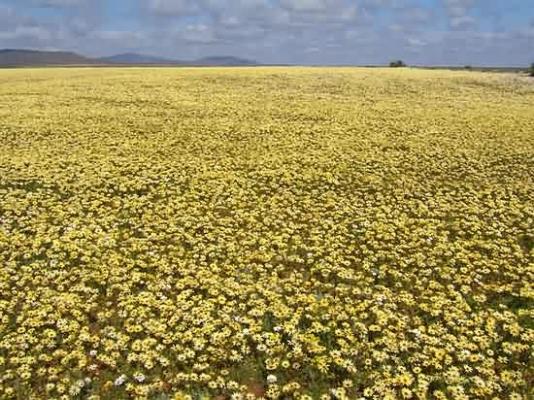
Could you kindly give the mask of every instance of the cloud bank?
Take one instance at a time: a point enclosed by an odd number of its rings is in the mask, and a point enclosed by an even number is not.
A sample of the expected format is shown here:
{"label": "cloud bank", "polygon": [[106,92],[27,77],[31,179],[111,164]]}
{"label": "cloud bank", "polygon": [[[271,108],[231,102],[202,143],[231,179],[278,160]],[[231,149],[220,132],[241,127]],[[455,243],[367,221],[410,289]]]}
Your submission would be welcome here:
{"label": "cloud bank", "polygon": [[326,64],[380,64],[400,58],[411,64],[444,65],[525,65],[534,61],[534,8],[523,0],[360,0],[93,0],[2,0],[0,4],[0,48],[29,48],[73,50],[93,57],[123,52],[137,52],[180,59],[225,54],[253,58],[266,63]]}

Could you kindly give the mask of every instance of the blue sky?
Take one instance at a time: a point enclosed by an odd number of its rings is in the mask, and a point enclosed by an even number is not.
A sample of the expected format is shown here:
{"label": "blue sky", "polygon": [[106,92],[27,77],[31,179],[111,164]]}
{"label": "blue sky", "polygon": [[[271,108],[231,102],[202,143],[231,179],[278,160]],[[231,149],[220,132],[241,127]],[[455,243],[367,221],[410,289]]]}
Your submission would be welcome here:
{"label": "blue sky", "polygon": [[213,55],[231,55],[250,58],[267,63],[324,64],[382,64],[400,58],[411,64],[442,65],[505,65],[522,66],[534,62],[534,0],[0,0],[0,48],[27,48],[53,50],[69,50],[92,56],[104,56],[126,52],[136,52],[184,60]]}

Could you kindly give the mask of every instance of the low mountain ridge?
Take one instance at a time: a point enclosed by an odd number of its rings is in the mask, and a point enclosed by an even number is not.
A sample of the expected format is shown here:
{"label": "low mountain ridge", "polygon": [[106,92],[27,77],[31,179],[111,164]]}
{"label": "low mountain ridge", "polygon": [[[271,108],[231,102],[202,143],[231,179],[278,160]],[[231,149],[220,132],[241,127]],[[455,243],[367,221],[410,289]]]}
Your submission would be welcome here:
{"label": "low mountain ridge", "polygon": [[39,66],[60,66],[83,65],[168,65],[215,66],[246,66],[259,65],[256,61],[230,56],[213,56],[201,58],[197,60],[189,61],[175,60],[154,56],[135,53],[125,53],[99,58],[91,58],[83,56],[73,52],[63,51],[48,51],[17,49],[5,49],[0,51],[0,67]]}
{"label": "low mountain ridge", "polygon": [[112,56],[99,58],[98,60],[105,63],[130,64],[181,64],[182,62],[159,57],[141,54],[135,53],[124,53],[115,55]]}
{"label": "low mountain ridge", "polygon": [[0,66],[35,66],[58,65],[77,65],[94,64],[94,60],[80,55],[73,52],[61,51],[44,51],[32,50],[10,49],[0,50]]}
{"label": "low mountain ridge", "polygon": [[212,56],[210,57],[205,57],[197,60],[193,62],[193,64],[202,65],[219,65],[223,66],[223,65],[227,66],[248,65],[257,65],[257,62],[251,60],[230,56]]}

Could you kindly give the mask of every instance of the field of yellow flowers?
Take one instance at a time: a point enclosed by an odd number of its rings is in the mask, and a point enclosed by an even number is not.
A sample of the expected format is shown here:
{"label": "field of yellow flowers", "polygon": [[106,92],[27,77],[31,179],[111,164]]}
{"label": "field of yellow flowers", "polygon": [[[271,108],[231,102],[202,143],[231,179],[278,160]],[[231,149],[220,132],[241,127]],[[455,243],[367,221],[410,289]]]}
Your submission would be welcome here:
{"label": "field of yellow flowers", "polygon": [[530,399],[534,388],[534,84],[505,74],[397,69],[304,68],[108,69],[0,69],[0,399],[372,399]]}

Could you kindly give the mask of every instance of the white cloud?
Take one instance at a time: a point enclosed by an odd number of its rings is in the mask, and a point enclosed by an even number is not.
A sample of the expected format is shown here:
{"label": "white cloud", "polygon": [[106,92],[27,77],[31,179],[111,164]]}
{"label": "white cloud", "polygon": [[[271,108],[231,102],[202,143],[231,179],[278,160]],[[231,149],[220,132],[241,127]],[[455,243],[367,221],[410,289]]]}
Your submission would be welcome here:
{"label": "white cloud", "polygon": [[446,11],[448,18],[450,28],[454,30],[462,30],[473,29],[475,26],[477,21],[475,19],[470,13],[475,5],[475,0],[443,0]]}
{"label": "white cloud", "polygon": [[473,17],[467,15],[464,15],[460,16],[454,17],[450,19],[450,24],[453,29],[466,29],[471,28],[475,25],[476,21]]}
{"label": "white cloud", "polygon": [[0,20],[1,20],[12,17],[14,14],[14,12],[13,8],[6,5],[0,4]]}
{"label": "white cloud", "polygon": [[474,5],[474,0],[444,0],[444,4],[449,16],[454,17],[460,17],[465,16],[468,12]]}
{"label": "white cloud", "polygon": [[141,32],[130,31],[110,30],[99,30],[91,32],[90,37],[95,39],[107,41],[118,41],[122,42],[129,41],[137,41],[145,39],[145,34]]}
{"label": "white cloud", "polygon": [[204,44],[212,43],[216,41],[216,36],[214,31],[212,27],[205,24],[191,24],[184,26],[186,27],[178,32],[178,37],[183,40],[187,42],[193,43]]}
{"label": "white cloud", "polygon": [[47,7],[69,7],[83,5],[81,4],[87,3],[87,0],[40,0],[36,1],[36,5]]}
{"label": "white cloud", "polygon": [[43,27],[37,26],[17,26],[13,31],[0,32],[0,40],[10,40],[27,39],[41,41],[45,41],[53,39],[53,35],[50,31]]}
{"label": "white cloud", "polygon": [[413,47],[418,47],[425,46],[426,44],[426,42],[420,39],[416,38],[408,38],[408,44]]}
{"label": "white cloud", "polygon": [[328,4],[326,0],[280,0],[280,2],[283,7],[293,11],[302,12],[315,12],[322,11],[326,9]]}
{"label": "white cloud", "polygon": [[195,8],[191,2],[187,0],[150,0],[148,4],[149,10],[158,15],[168,16],[185,15],[193,12]]}

